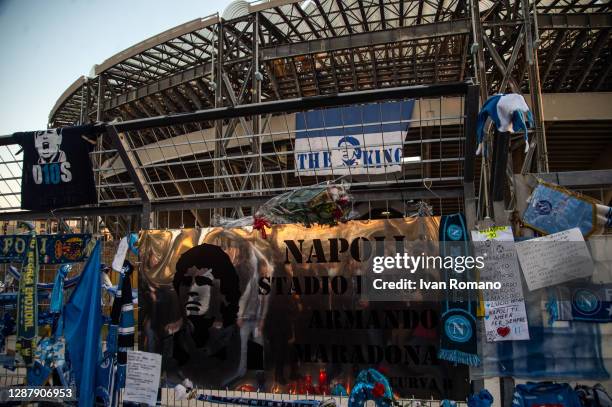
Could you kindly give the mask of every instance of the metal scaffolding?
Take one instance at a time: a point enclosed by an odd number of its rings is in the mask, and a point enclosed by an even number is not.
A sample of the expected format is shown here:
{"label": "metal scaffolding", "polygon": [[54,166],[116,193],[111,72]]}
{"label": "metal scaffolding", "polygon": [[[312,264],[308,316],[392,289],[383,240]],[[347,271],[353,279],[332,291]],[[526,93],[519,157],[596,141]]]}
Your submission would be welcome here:
{"label": "metal scaffolding", "polygon": [[[101,206],[118,206],[129,212],[136,206],[156,215],[178,201],[198,201],[185,207],[197,225],[211,221],[209,215],[198,212],[203,208],[233,208],[228,215],[240,216],[273,194],[324,179],[304,180],[293,175],[292,116],[286,112],[323,107],[339,95],[353,95],[412,86],[461,83],[471,76],[480,87],[479,94],[467,96],[475,105],[490,94],[509,91],[527,94],[536,117],[535,144],[526,160],[509,160],[509,172],[548,172],[550,157],[542,99],[545,94],[571,92],[598,92],[612,89],[610,74],[612,13],[610,3],[596,0],[482,1],[454,0],[435,1],[279,0],[250,3],[236,1],[224,14],[195,19],[133,46],[95,66],[93,78],[80,77],[63,93],[51,111],[48,125],[56,127],[99,121],[113,122],[93,155]],[[466,92],[456,100],[445,95],[419,96],[419,118],[406,137],[405,152],[423,157],[414,179],[429,186],[459,190],[462,198],[445,197],[447,211],[474,206],[482,217],[493,212],[485,199],[490,164],[485,160],[474,162],[475,180],[465,179],[463,159],[474,152],[464,139],[469,124],[460,119],[476,112],[464,110]],[[20,161],[6,152],[0,162],[3,210],[18,209]],[[397,189],[389,179],[376,180],[371,177],[355,187]],[[425,187],[417,194],[404,183],[401,190],[414,196],[432,194]],[[240,112],[230,116],[214,116],[221,111]],[[184,116],[188,112],[200,112],[199,116]],[[446,147],[435,150],[441,139]],[[156,221],[148,215],[145,225]],[[523,141],[513,140],[513,149]]]}
{"label": "metal scaffolding", "polygon": [[[400,87],[277,101],[271,101],[210,109],[178,114],[96,124],[93,130],[101,135],[103,147],[92,152],[101,198],[100,207],[81,210],[57,210],[53,214],[35,213],[5,213],[0,216],[3,220],[73,216],[127,215],[142,212],[141,227],[161,226],[150,214],[166,211],[181,212],[181,224],[185,224],[184,210],[195,226],[205,226],[211,223],[212,212],[198,213],[199,209],[210,210],[225,216],[242,216],[274,195],[291,190],[342,179],[350,182],[356,204],[367,203],[361,212],[370,213],[372,203],[382,203],[387,209],[390,205],[405,216],[415,200],[431,200],[438,213],[463,209],[464,181],[474,182],[474,131],[477,109],[477,87],[469,82],[425,86]],[[375,119],[363,119],[359,127],[399,124],[403,129],[401,145],[404,157],[415,157],[415,161],[402,163],[400,172],[366,173],[340,177],[336,174],[303,174],[298,171],[295,159],[295,141],[301,130],[295,128],[296,114],[313,109],[377,103],[377,109],[384,109],[380,102],[414,100],[414,110],[394,121],[382,121],[382,113]],[[179,136],[162,138],[174,127],[186,127],[197,123],[198,130]],[[309,131],[326,131],[343,130],[336,124]],[[259,132],[253,134],[252,126],[257,126],[255,118],[264,116]],[[0,139],[0,144],[9,145],[14,140],[10,136]],[[143,144],[143,134],[158,138]],[[219,123],[206,129],[201,123]],[[319,149],[311,146],[309,153],[320,153]],[[171,220],[167,214],[166,221],[169,227]],[[336,151],[342,147],[329,147]]]}

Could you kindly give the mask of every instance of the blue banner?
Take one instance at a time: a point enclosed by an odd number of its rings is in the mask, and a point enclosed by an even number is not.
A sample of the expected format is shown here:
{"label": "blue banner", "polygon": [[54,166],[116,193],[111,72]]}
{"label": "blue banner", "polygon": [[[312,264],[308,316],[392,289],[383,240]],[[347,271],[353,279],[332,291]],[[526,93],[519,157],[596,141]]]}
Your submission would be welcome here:
{"label": "blue banner", "polygon": [[[86,257],[86,248],[91,239],[91,234],[66,234],[64,235],[40,235],[36,236],[39,255],[38,263],[43,264],[61,264],[79,262],[83,261]],[[0,263],[23,262],[26,256],[31,237],[30,235],[6,235],[0,237]]]}

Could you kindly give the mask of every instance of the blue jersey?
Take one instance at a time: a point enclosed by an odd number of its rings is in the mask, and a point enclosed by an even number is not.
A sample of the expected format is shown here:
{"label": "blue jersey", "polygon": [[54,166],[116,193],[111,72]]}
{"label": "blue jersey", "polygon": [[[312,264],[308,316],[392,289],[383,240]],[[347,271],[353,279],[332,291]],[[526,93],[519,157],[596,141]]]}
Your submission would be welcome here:
{"label": "blue jersey", "polygon": [[582,407],[578,397],[574,390],[567,383],[559,384],[548,382],[537,383],[529,382],[527,384],[517,385],[515,389],[512,405],[514,407]]}
{"label": "blue jersey", "polygon": [[484,133],[485,124],[489,117],[499,132],[523,132],[527,144],[526,152],[528,148],[528,127],[533,127],[534,123],[532,114],[522,95],[516,94],[497,94],[488,98],[479,112],[477,122],[477,135],[478,149],[477,154],[481,152]]}

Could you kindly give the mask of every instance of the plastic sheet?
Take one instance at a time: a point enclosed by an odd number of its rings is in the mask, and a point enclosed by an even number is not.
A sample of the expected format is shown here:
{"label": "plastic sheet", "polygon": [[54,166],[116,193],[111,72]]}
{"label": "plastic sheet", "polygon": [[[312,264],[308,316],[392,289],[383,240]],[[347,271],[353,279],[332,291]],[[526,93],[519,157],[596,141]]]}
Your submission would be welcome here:
{"label": "plastic sheet", "polygon": [[[550,303],[553,299],[550,294],[558,290],[562,285],[532,291],[524,290],[530,336],[529,340],[486,343],[485,335],[479,335],[479,354],[482,358],[482,366],[471,370],[471,379],[496,377],[501,376],[540,380],[609,380],[612,369],[612,324],[604,324],[585,321],[558,321],[551,324]],[[590,279],[576,280],[566,283],[567,287],[586,281],[590,284],[606,284],[612,280],[612,273],[610,267],[610,245],[612,241],[606,237],[593,237],[587,243],[594,262],[595,272]]]}
{"label": "plastic sheet", "polygon": [[347,220],[351,205],[351,198],[349,194],[349,187],[344,183],[339,184],[321,185],[303,188],[282,194],[270,200],[260,207],[254,218],[263,218],[274,224],[301,223],[308,227],[314,224],[327,225],[335,225],[339,222]]}
{"label": "plastic sheet", "polygon": [[337,184],[321,184],[302,188],[284,193],[273,198],[265,203],[256,211],[255,215],[236,219],[219,216],[213,218],[212,225],[226,228],[247,227],[251,226],[265,233],[265,228],[275,224],[289,224],[298,223],[309,227],[313,225],[328,225],[332,226],[350,219],[350,215],[352,204],[352,199],[349,193],[349,185],[345,183]]}

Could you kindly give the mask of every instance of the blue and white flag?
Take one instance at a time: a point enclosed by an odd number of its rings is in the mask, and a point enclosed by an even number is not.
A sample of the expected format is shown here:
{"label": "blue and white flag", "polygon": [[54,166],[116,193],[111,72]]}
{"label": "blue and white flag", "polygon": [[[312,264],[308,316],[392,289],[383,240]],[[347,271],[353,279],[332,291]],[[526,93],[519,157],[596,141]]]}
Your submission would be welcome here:
{"label": "blue and white flag", "polygon": [[64,308],[63,319],[64,334],[71,364],[79,395],[79,407],[93,406],[96,377],[96,368],[101,358],[101,334],[102,323],[100,271],[101,251],[101,243],[98,241],[82,273],[79,281]]}
{"label": "blue and white flag", "polygon": [[403,152],[403,144],[412,116],[414,101],[392,102],[324,109],[306,112],[296,113],[295,165],[296,174],[301,176],[326,175],[382,174],[401,171]]}

